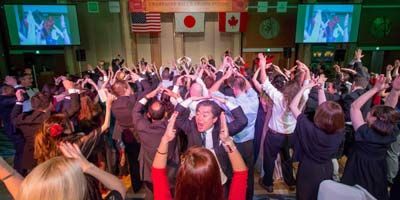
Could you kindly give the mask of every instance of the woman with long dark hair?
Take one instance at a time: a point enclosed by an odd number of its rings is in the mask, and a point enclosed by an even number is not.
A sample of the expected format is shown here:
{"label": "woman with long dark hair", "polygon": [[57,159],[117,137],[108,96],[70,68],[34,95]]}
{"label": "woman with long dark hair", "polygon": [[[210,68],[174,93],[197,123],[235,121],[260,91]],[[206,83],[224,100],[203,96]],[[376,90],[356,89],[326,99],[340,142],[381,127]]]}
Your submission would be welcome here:
{"label": "woman with long dark hair", "polygon": [[[200,147],[191,147],[181,156],[181,163],[177,175],[174,199],[179,200],[195,199],[198,200],[206,200],[210,199],[217,200],[222,200],[224,195],[219,166],[214,154],[208,149]],[[166,170],[168,143],[175,138],[176,131],[174,125],[178,114],[176,111],[172,116],[170,120],[165,133],[162,138],[153,162],[152,176],[154,187],[154,200],[163,200],[172,199],[168,184]],[[228,154],[234,173],[230,189],[229,199],[236,200],[243,200],[246,198],[247,168],[240,154],[237,150],[232,139],[229,135],[225,115],[223,112],[220,117],[221,127],[220,139]]]}

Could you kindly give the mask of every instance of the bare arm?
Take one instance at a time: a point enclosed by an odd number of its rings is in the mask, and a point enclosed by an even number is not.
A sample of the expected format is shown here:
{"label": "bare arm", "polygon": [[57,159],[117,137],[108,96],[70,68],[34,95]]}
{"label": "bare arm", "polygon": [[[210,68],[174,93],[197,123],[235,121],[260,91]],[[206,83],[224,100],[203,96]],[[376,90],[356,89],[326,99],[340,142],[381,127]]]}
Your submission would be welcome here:
{"label": "bare arm", "polygon": [[318,105],[320,105],[325,102],[326,102],[326,97],[325,92],[323,88],[324,87],[319,87],[318,90]]}
{"label": "bare arm", "polygon": [[16,199],[22,182],[23,181],[23,177],[19,174],[10,166],[8,164],[1,156],[0,159],[0,178],[2,182],[3,182],[14,199]]}
{"label": "bare arm", "polygon": [[233,169],[233,171],[243,171],[247,170],[246,164],[245,164],[241,155],[237,149],[236,148],[232,138],[230,137],[229,136],[229,131],[228,126],[226,120],[225,114],[223,111],[220,116],[221,127],[219,136],[227,153]]}
{"label": "bare arm", "polygon": [[215,82],[211,88],[210,88],[209,92],[212,93],[218,91],[221,86],[225,80],[229,78],[232,74],[233,73],[232,68],[229,68],[226,73],[222,76],[222,78]]}
{"label": "bare arm", "polygon": [[297,118],[301,113],[301,109],[299,107],[300,101],[303,96],[303,94],[306,90],[311,88],[315,86],[317,84],[313,82],[310,83],[306,85],[303,85],[303,86],[300,90],[295,96],[289,106],[289,107],[295,118]]}
{"label": "bare arm", "polygon": [[94,177],[98,180],[106,187],[111,190],[113,190],[117,191],[121,194],[124,199],[126,195],[126,189],[122,182],[115,176],[98,168],[94,165],[88,161],[86,159],[82,154],[79,148],[76,144],[64,143],[60,143],[59,147],[61,151],[64,155],[65,157],[70,158],[77,159],[80,164],[81,167],[83,172],[90,175]]}
{"label": "bare arm", "polygon": [[170,119],[165,132],[161,140],[154,159],[153,164],[152,166],[155,168],[162,169],[166,168],[167,163],[168,149],[168,143],[174,139],[176,135],[176,130],[174,127],[176,119],[178,115],[178,112],[174,112]]}
{"label": "bare arm", "polygon": [[358,73],[354,70],[347,68],[341,68],[341,71],[355,75],[356,74]]}
{"label": "bare arm", "polygon": [[382,74],[377,80],[373,88],[369,90],[354,101],[351,105],[350,111],[350,115],[352,123],[354,130],[357,130],[361,125],[365,124],[361,110],[360,110],[363,105],[378,92],[387,88],[387,84],[385,83],[386,79],[385,78]]}
{"label": "bare arm", "polygon": [[400,77],[398,76],[392,83],[392,89],[389,94],[390,95],[386,98],[385,105],[387,106],[391,106],[389,107],[395,108],[398,102],[399,97],[400,93]]}
{"label": "bare arm", "polygon": [[255,72],[252,78],[252,81],[256,90],[260,93],[262,92],[262,87],[259,81],[258,82],[258,78],[260,71],[261,68],[258,68]]}
{"label": "bare arm", "polygon": [[102,134],[104,132],[109,128],[110,124],[111,111],[111,107],[112,103],[115,98],[113,95],[108,93],[107,96],[106,108],[106,112],[104,122],[102,126],[101,125],[101,130]]}

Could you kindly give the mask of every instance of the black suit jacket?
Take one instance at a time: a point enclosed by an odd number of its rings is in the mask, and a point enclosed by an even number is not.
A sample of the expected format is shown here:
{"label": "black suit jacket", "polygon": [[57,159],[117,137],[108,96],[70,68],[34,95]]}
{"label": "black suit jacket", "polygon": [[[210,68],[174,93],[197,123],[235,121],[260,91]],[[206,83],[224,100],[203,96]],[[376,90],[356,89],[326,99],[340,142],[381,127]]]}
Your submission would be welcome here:
{"label": "black suit jacket", "polygon": [[[190,110],[178,104],[175,110],[179,112],[179,114],[176,121],[175,126],[183,131],[187,135],[188,141],[188,147],[195,146],[202,146],[202,139],[200,134],[197,129],[195,118],[189,120]],[[212,130],[213,146],[214,150],[219,163],[223,171],[228,178],[232,178],[232,169],[229,161],[228,156],[219,139],[220,129],[220,121],[218,120],[214,125],[213,132]],[[234,118],[235,119],[228,124],[228,129],[231,136],[235,135],[244,129],[247,125],[248,121],[246,116],[240,106],[239,106],[231,111]]]}
{"label": "black suit jacket", "polygon": [[126,96],[121,96],[116,99],[113,103],[111,109],[112,113],[115,117],[116,121],[112,138],[115,140],[121,140],[121,134],[124,129],[134,129],[136,124],[132,118],[132,111],[135,104],[140,99],[150,91],[156,86],[157,82],[153,82],[146,80],[136,81],[135,85],[137,89],[134,95]]}
{"label": "black suit jacket", "polygon": [[14,128],[11,122],[11,118],[10,116],[14,105],[16,100],[15,96],[10,96],[0,95],[0,119],[2,120],[4,127],[5,130],[8,136],[14,133]]}
{"label": "black suit jacket", "polygon": [[[346,122],[351,122],[350,113],[351,104],[358,98],[368,90],[364,89],[358,89],[344,96],[344,97],[342,101],[342,106],[345,114],[345,118]],[[364,118],[366,117],[368,112],[370,111],[372,103],[372,99],[370,99],[361,107],[361,111],[362,113]]]}
{"label": "black suit jacket", "polygon": [[44,112],[34,110],[30,112],[26,113],[22,113],[23,107],[22,105],[15,105],[12,111],[11,116],[12,121],[16,128],[17,133],[22,134],[25,140],[25,145],[24,145],[22,165],[23,169],[32,170],[36,164],[34,157],[34,144],[36,132],[38,131],[44,121],[50,117],[50,111]]}
{"label": "black suit jacket", "polygon": [[[132,114],[132,118],[135,123],[135,129],[139,135],[141,143],[141,147],[139,156],[139,160],[141,168],[141,176],[144,181],[152,182],[151,175],[151,169],[153,161],[162,137],[166,129],[168,122],[166,119],[158,121],[151,121],[144,116],[144,105],[138,102],[134,106]],[[168,166],[169,172],[175,171],[178,165],[178,160],[176,144],[176,139],[175,139],[169,143],[168,148]]]}

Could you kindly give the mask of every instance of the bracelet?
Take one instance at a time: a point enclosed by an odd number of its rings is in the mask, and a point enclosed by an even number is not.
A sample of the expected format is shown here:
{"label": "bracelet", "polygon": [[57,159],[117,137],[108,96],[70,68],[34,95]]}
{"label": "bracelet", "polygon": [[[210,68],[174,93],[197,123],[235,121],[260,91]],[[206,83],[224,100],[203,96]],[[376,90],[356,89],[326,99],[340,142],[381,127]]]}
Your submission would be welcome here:
{"label": "bracelet", "polygon": [[236,149],[237,151],[236,145],[235,147],[234,143],[230,144],[227,144],[223,143],[223,146],[226,152],[229,153],[233,153]]}
{"label": "bracelet", "polygon": [[232,153],[237,149],[233,141],[233,138],[231,137],[229,137],[229,141],[225,142],[222,143],[222,144],[224,148],[227,153]]}
{"label": "bracelet", "polygon": [[15,172],[13,169],[13,172],[8,175],[0,180],[3,182],[6,181],[8,179],[13,176],[14,176]]}
{"label": "bracelet", "polygon": [[168,151],[163,153],[161,152],[157,149],[157,153],[163,155],[169,154],[168,153]]}

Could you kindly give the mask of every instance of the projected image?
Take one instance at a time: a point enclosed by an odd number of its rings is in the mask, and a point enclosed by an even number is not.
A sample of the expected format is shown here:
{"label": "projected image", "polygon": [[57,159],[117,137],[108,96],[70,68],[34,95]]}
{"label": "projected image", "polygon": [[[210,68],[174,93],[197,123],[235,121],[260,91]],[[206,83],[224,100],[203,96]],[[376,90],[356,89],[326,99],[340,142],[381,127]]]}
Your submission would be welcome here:
{"label": "projected image", "polygon": [[13,45],[63,45],[80,44],[77,24],[75,7],[66,5],[6,5],[6,13],[10,37]]}
{"label": "projected image", "polygon": [[349,5],[330,5],[318,4],[314,5],[308,4],[300,5],[298,11],[296,42],[305,43],[338,43],[353,42],[356,40],[358,31],[358,26],[360,11],[359,5],[347,4]]}

